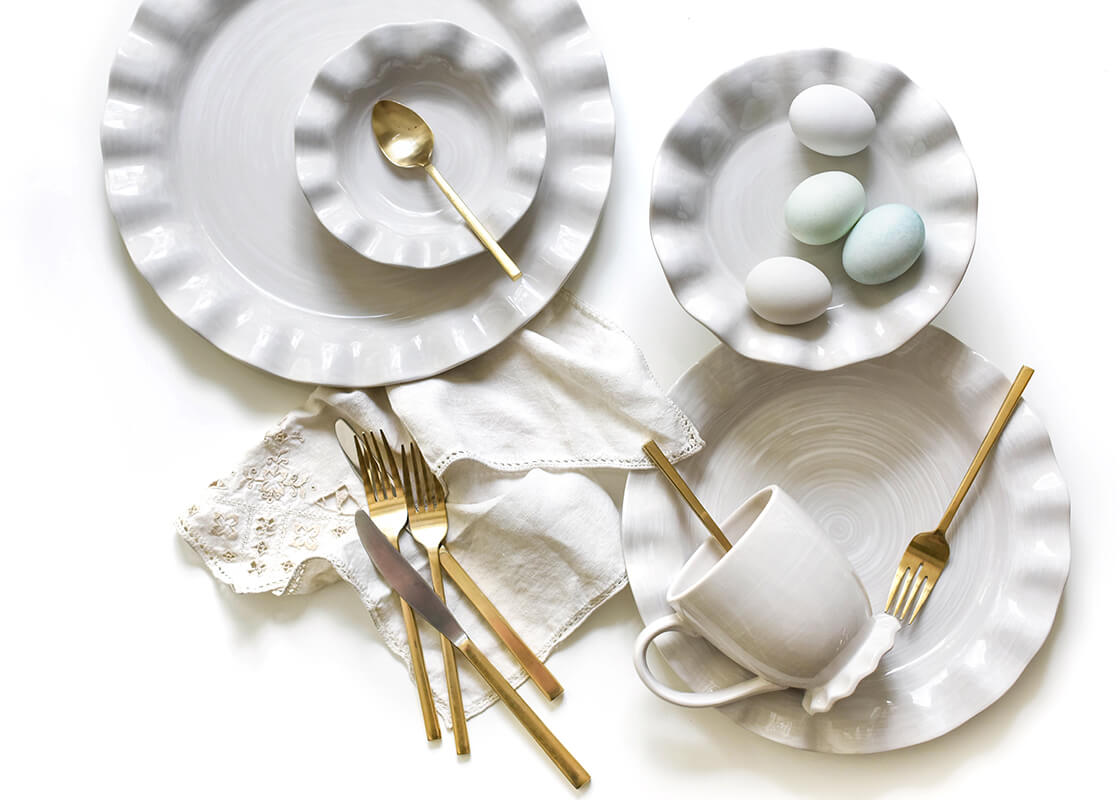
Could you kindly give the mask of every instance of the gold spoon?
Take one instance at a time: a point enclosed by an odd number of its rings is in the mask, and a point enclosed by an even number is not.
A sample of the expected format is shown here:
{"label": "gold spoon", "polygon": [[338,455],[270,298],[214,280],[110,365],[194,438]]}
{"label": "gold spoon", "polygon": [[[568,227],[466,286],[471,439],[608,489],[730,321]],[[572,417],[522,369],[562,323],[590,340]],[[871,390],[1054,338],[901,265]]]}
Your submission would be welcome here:
{"label": "gold spoon", "polygon": [[729,551],[732,545],[718,525],[659,447],[654,441],[649,441],[643,447],[643,451],[678,491],[689,506],[724,550]]}
{"label": "gold spoon", "polygon": [[374,105],[371,116],[373,132],[382,153],[394,165],[404,168],[422,167],[447,197],[478,239],[491,253],[512,280],[518,280],[522,274],[515,263],[471,211],[434,165],[431,160],[434,146],[434,135],[431,129],[418,114],[406,106],[391,100],[381,100]]}

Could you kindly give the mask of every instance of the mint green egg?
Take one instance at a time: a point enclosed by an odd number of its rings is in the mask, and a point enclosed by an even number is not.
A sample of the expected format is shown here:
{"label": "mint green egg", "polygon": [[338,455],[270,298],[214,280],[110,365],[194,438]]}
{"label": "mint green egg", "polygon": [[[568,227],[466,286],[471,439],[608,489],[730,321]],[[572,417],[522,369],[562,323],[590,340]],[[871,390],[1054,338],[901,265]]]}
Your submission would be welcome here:
{"label": "mint green egg", "polygon": [[873,209],[859,219],[849,234],[842,252],[842,267],[852,279],[862,284],[878,285],[898,278],[914,264],[922,252],[925,241],[925,227],[922,219],[916,211],[902,204],[887,204]]}
{"label": "mint green egg", "polygon": [[859,180],[848,173],[840,171],[830,171],[812,175],[800,183],[790,194],[785,205],[785,219],[788,230],[797,240],[809,245],[823,245],[836,241],[845,235],[859,219],[865,208],[866,202],[865,190]]}

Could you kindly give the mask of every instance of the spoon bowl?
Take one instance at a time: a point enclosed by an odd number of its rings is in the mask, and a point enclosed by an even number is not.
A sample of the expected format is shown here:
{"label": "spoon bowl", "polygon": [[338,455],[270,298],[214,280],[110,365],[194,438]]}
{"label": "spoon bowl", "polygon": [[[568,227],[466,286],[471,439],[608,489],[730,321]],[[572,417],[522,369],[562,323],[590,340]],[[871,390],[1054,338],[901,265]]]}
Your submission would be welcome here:
{"label": "spoon bowl", "polygon": [[372,129],[380,150],[391,163],[402,168],[424,167],[431,163],[434,146],[434,133],[423,119],[408,107],[391,100],[380,100],[374,105],[371,117]]}

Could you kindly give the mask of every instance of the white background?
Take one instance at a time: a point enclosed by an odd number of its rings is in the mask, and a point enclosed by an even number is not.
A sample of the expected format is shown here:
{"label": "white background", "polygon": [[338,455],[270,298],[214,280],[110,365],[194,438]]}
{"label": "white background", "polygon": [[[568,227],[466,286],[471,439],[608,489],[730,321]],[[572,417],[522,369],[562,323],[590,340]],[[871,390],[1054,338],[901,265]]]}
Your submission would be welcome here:
{"label": "white background", "polygon": [[[308,390],[244,367],[199,338],[169,314],[126,259],[104,199],[97,134],[110,62],[135,10],[136,0],[4,3],[2,46],[0,241],[4,281],[2,463],[4,508],[0,594],[0,793],[11,798],[110,792],[127,797],[564,797],[574,794],[503,710],[492,710],[472,722],[470,763],[457,763],[450,741],[430,748],[421,737],[412,685],[378,639],[356,596],[343,583],[306,598],[237,597],[218,585],[173,533],[172,519]],[[606,53],[618,119],[616,173],[599,236],[569,286],[632,333],[666,387],[715,341],[675,305],[646,231],[651,162],[665,132],[690,99],[716,75],[752,57],[788,49],[827,45],[898,65],[946,106],[976,167],[981,196],[978,248],[963,285],[938,322],[1012,375],[1022,361],[1038,369],[1026,396],[1050,430],[1073,500],[1073,569],[1052,636],[1016,685],[988,711],[940,740],[896,753],[841,758],[786,749],[739,729],[715,711],[685,711],[657,701],[639,684],[630,662],[630,645],[640,625],[628,590],[609,602],[549,660],[568,692],[554,709],[525,694],[594,775],[588,794],[600,797],[933,797],[1110,791],[1096,781],[1113,775],[1117,681],[1117,476],[1116,342],[1120,292],[1113,239],[1120,227],[1116,39],[1111,3],[1069,1],[1038,11],[1030,3],[740,2],[729,0],[584,0],[586,14]]]}

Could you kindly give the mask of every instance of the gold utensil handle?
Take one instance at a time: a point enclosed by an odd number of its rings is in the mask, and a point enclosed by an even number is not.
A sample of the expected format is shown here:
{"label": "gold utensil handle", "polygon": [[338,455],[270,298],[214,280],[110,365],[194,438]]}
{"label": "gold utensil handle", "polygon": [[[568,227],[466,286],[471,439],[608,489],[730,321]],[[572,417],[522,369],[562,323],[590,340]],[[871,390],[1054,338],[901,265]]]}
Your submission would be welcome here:
{"label": "gold utensil handle", "polygon": [[[464,755],[469,753],[470,749],[456,658],[456,650],[449,640],[441,634],[440,639],[453,733],[457,754]],[[429,563],[432,576],[433,589],[441,600],[445,599],[441,568],[436,551],[429,550]]]}
{"label": "gold utensil handle", "polygon": [[966,474],[936,530],[944,534],[952,521],[985,460],[1010,419],[1019,400],[1034,372],[1030,367],[1022,366],[1019,371]]}
{"label": "gold utensil handle", "polygon": [[427,739],[431,741],[442,738],[436,713],[415,617],[411,607],[401,598],[401,609],[404,620],[412,668],[420,702]]}
{"label": "gold utensil handle", "polygon": [[643,447],[643,451],[675,488],[712,535],[725,551],[731,550],[732,545],[720,528],[657,444],[653,441],[649,441]]}
{"label": "gold utensil handle", "polygon": [[475,667],[479,673],[499,696],[518,720],[576,789],[590,781],[590,775],[504,678],[474,643],[468,639],[460,647],[461,652]]}
{"label": "gold utensil handle", "polygon": [[467,206],[434,165],[429,163],[424,168],[463,218],[471,230],[481,243],[487,248],[503,269],[511,280],[517,280],[523,275],[515,263]]}
{"label": "gold utensil handle", "polygon": [[520,637],[509,623],[482,591],[446,547],[440,547],[439,560],[441,566],[488,623],[494,632],[512,653],[536,686],[552,701],[563,692],[563,687]]}

